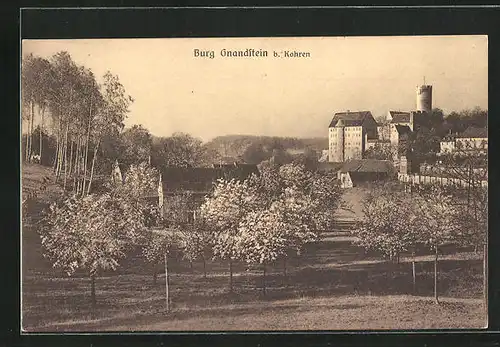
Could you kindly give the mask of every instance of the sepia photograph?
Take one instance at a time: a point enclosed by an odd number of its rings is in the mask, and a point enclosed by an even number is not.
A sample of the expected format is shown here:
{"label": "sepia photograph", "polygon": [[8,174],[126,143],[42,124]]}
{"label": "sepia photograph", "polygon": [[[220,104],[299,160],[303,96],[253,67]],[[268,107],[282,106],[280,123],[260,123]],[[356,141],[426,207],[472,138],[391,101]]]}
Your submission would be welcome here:
{"label": "sepia photograph", "polygon": [[196,38],[22,39],[20,80],[21,182],[21,329],[22,333],[109,332],[334,331],[481,329],[488,327],[488,37],[484,35],[398,36]]}

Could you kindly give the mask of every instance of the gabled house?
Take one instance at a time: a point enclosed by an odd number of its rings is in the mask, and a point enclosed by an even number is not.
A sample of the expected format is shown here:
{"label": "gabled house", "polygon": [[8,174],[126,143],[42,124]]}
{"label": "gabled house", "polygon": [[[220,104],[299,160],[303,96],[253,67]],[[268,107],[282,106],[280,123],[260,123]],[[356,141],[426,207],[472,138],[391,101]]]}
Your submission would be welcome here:
{"label": "gabled house", "polygon": [[472,127],[468,127],[463,133],[459,134],[456,138],[456,147],[460,149],[467,150],[480,150],[487,151],[488,145],[488,128]]}
{"label": "gabled house", "polygon": [[242,181],[248,178],[252,175],[259,175],[258,165],[233,163],[234,164],[215,164],[211,167],[173,167],[165,168],[161,173],[161,190],[163,198],[164,214],[168,213],[167,209],[180,198],[189,196],[189,209],[186,216],[187,220],[191,220],[196,217],[194,213],[197,209],[204,201],[205,197],[211,192],[218,179],[225,179],[229,180],[234,179]]}
{"label": "gabled house", "polygon": [[483,153],[481,154],[487,153],[488,145],[488,132],[487,128],[469,127],[464,132],[457,134],[449,134],[441,139],[440,144],[440,155],[459,153],[474,152]]}
{"label": "gabled house", "polygon": [[395,175],[395,170],[392,163],[387,160],[363,159],[361,160],[351,160],[344,163],[339,172],[339,177],[342,188],[351,188],[363,183],[368,182],[378,181],[391,179]]}

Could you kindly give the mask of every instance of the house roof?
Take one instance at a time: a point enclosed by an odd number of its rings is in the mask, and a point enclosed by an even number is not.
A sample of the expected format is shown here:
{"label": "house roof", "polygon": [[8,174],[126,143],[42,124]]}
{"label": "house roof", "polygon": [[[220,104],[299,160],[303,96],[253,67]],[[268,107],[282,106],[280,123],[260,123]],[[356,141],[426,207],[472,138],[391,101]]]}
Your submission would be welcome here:
{"label": "house roof", "polygon": [[365,121],[369,117],[373,117],[370,111],[357,111],[353,112],[347,112],[335,113],[335,114],[329,126],[329,127],[342,126],[361,126]]}
{"label": "house roof", "polygon": [[487,128],[472,127],[468,127],[464,132],[458,135],[458,137],[463,138],[488,138],[488,132]]}
{"label": "house roof", "polygon": [[410,121],[410,112],[393,111],[389,111],[389,113],[391,116],[391,123],[409,123]]}
{"label": "house roof", "polygon": [[253,174],[259,174],[257,166],[250,164],[239,164],[235,165],[225,165],[213,167],[199,167],[189,168],[173,167],[162,169],[162,180],[164,192],[184,190],[205,192],[211,189],[216,180],[223,178],[228,179],[234,179],[243,180],[249,177]]}
{"label": "house roof", "polygon": [[344,164],[343,162],[319,162],[317,165],[317,169],[320,171],[335,171],[335,172],[340,170]]}
{"label": "house roof", "polygon": [[393,167],[390,161],[386,160],[364,159],[356,159],[345,162],[341,169],[341,172],[354,172],[377,173],[388,173],[392,171]]}
{"label": "house roof", "polygon": [[410,133],[411,131],[410,127],[406,125],[402,125],[396,124],[395,127],[399,135]]}

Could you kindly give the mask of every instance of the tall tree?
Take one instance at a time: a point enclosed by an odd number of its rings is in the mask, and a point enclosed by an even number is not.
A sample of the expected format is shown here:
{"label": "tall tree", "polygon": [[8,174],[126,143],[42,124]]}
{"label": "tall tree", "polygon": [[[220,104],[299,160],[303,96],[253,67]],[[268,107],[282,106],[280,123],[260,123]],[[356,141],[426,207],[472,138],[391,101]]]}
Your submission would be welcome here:
{"label": "tall tree", "polygon": [[148,162],[151,154],[152,137],[149,131],[141,125],[133,125],[132,127],[125,130],[122,135],[122,140],[124,144],[124,151],[120,159],[124,163],[129,165],[132,164],[137,164],[143,162]]}
{"label": "tall tree", "polygon": [[33,143],[32,138],[34,129],[35,115],[35,110],[38,110],[38,117],[40,133],[39,149],[38,154],[41,158],[42,152],[42,133],[44,122],[44,115],[48,102],[48,90],[51,85],[52,71],[52,67],[49,61],[43,58],[31,54],[23,58],[21,78],[21,90],[23,105],[23,109],[27,109],[28,113],[24,112],[24,118],[28,123],[27,139],[26,146],[25,159],[29,162],[33,152]]}
{"label": "tall tree", "polygon": [[[118,76],[108,71],[103,75],[104,83],[100,86],[102,99],[98,99],[101,103],[97,105],[101,106],[95,115],[93,138],[94,148],[89,181],[87,187],[87,195],[90,191],[92,182],[98,153],[100,149],[103,139],[118,139],[120,133],[124,127],[124,120],[126,119],[130,106],[134,101],[132,97],[126,93],[124,86],[121,83]],[[127,162],[128,165],[133,162]],[[125,146],[128,144],[125,142]]]}
{"label": "tall tree", "polygon": [[[68,52],[58,52],[51,59],[51,63],[53,67],[53,77],[51,85],[49,89],[49,102],[51,110],[52,122],[54,126],[57,140],[57,152],[54,167],[57,181],[61,176],[65,166],[67,170],[67,148],[68,140],[71,136],[69,132],[78,127],[78,103],[79,81],[81,69],[75,64]],[[65,169],[64,175],[67,180],[67,172]]]}
{"label": "tall tree", "polygon": [[214,163],[216,159],[214,153],[209,152],[208,148],[204,146],[201,140],[193,137],[188,134],[178,132],[169,137],[153,138],[152,157],[152,163],[159,168],[174,167],[187,167],[206,166]]}

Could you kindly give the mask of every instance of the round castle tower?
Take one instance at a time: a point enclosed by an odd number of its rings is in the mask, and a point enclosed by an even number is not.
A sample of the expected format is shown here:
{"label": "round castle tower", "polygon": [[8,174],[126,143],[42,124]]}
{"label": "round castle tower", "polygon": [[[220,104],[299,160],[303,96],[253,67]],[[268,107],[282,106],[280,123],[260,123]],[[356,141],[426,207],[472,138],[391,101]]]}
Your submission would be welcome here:
{"label": "round castle tower", "polygon": [[420,85],[422,86],[417,86],[416,93],[417,98],[416,101],[416,110],[422,112],[431,112],[432,108],[432,85]]}

